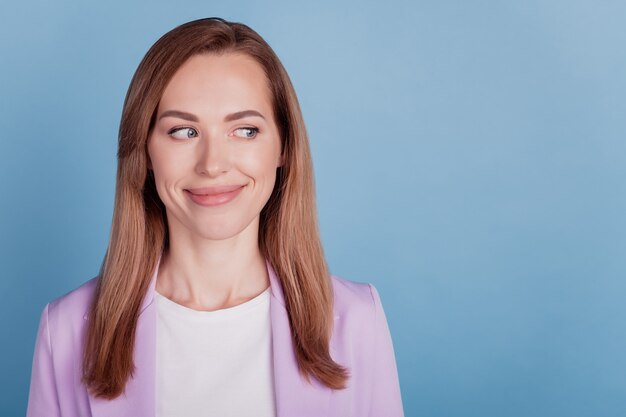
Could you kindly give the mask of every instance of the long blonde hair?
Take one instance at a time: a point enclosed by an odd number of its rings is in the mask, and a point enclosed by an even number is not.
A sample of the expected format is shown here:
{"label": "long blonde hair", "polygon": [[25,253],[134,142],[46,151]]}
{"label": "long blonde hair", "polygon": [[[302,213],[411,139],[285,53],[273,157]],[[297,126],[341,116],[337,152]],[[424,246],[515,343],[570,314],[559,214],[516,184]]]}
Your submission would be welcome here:
{"label": "long blonde hair", "polygon": [[133,371],[133,349],[139,310],[161,253],[168,245],[167,219],[164,206],[157,193],[152,172],[148,169],[147,140],[154,123],[155,113],[165,87],[176,71],[188,59],[195,54],[238,52],[254,58],[264,69],[272,94],[274,115],[280,133],[284,164],[278,169],[275,187],[268,202],[260,214],[259,247],[281,281],[290,323],[294,349],[300,371],[305,378],[314,377],[329,388],[340,389],[345,387],[348,372],[329,356],[329,342],[332,330],[332,288],[319,234],[315,202],[313,170],[307,134],[296,94],[286,71],[269,45],[255,32],[245,25],[216,18],[206,18],[184,24],[163,35],[147,52],[131,81],[124,104],[119,131],[118,162],[114,210],[109,244],[101,268],[88,324],[83,362],[83,381],[95,396],[111,400],[123,393],[125,386]]}

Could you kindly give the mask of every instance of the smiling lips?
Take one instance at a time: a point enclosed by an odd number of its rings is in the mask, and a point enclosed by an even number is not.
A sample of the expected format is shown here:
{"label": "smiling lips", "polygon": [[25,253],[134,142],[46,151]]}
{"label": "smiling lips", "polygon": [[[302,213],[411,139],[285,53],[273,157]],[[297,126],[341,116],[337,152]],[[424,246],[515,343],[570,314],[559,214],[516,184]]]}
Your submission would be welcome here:
{"label": "smiling lips", "polygon": [[229,185],[227,186],[221,186],[197,188],[184,190],[186,195],[188,195],[192,201],[201,206],[215,206],[224,204],[232,200],[239,195],[239,194],[244,187],[244,185]]}

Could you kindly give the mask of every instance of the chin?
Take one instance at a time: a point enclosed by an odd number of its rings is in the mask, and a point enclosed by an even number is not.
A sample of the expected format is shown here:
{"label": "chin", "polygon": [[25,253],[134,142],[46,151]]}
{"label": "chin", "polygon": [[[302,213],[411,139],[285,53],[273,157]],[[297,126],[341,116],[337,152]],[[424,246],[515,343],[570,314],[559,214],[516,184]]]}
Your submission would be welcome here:
{"label": "chin", "polygon": [[258,225],[259,215],[249,214],[239,212],[233,210],[227,213],[221,213],[218,215],[196,215],[192,217],[188,215],[182,216],[176,216],[168,213],[168,223],[171,218],[174,223],[169,223],[170,239],[175,238],[175,234],[192,235],[202,239],[216,241],[225,240],[240,236],[256,240],[258,239]]}
{"label": "chin", "polygon": [[224,240],[232,238],[239,235],[244,230],[241,228],[235,228],[220,226],[219,225],[215,227],[203,227],[195,230],[196,234],[200,237],[207,240]]}
{"label": "chin", "polygon": [[[244,235],[248,229],[253,227],[255,221],[247,222],[242,222],[212,221],[199,225],[195,225],[195,233],[201,237],[208,240],[226,240],[240,235]],[[254,239],[257,239],[258,232],[255,234]]]}

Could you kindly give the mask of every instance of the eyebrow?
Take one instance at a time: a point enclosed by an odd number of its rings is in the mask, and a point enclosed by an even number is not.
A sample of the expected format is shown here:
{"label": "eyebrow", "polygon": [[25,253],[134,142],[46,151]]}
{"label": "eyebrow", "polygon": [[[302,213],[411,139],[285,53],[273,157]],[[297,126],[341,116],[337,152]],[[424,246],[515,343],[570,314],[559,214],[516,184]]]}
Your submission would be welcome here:
{"label": "eyebrow", "polygon": [[265,119],[265,117],[259,112],[255,110],[245,110],[243,111],[237,112],[227,115],[224,119],[224,121],[228,122],[236,120],[247,117],[256,116]]}
{"label": "eyebrow", "polygon": [[169,110],[164,112],[159,116],[159,120],[166,117],[174,117],[186,120],[188,121],[197,122],[199,121],[198,117],[190,113],[174,110]]}
{"label": "eyebrow", "polygon": [[[175,110],[168,110],[159,115],[159,120],[165,117],[174,117],[194,122],[198,122],[199,120],[197,116],[193,114],[181,111]],[[247,117],[256,116],[265,119],[265,117],[259,112],[255,110],[245,110],[229,114],[225,116],[224,121],[228,122],[236,120]]]}

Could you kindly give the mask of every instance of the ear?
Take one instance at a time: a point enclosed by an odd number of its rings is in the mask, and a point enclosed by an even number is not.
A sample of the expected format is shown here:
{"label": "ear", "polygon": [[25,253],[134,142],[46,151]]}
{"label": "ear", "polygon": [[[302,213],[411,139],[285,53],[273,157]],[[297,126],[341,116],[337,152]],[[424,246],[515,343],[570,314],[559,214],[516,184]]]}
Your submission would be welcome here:
{"label": "ear", "polygon": [[282,167],[285,163],[285,154],[283,151],[279,157],[279,161],[277,167],[277,168]]}

